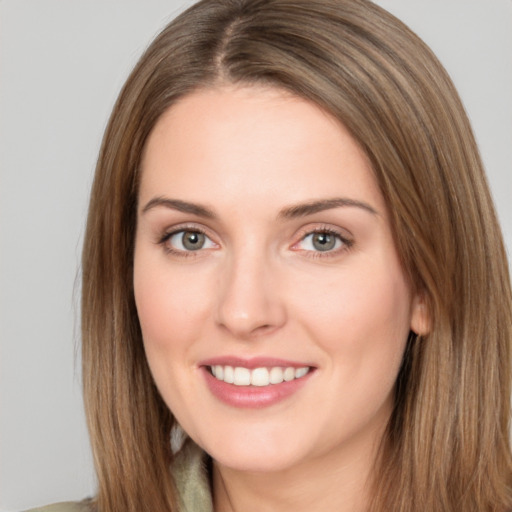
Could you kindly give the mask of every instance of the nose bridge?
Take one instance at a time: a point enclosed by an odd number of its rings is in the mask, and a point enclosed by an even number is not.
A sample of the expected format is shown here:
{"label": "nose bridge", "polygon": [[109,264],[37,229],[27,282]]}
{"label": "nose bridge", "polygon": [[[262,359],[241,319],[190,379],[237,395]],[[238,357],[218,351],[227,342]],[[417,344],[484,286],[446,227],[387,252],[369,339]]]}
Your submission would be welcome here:
{"label": "nose bridge", "polygon": [[267,251],[259,244],[247,240],[242,246],[231,252],[225,263],[221,278],[218,297],[217,322],[238,338],[245,338],[266,332],[270,332],[280,327],[285,321],[285,309],[277,285],[275,268]]}

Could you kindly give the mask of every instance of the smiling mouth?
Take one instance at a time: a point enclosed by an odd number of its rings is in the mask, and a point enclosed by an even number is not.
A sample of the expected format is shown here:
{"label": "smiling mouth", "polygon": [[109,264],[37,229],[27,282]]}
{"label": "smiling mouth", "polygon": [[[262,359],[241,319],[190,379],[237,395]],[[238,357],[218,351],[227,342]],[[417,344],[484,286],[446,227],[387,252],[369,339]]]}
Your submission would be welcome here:
{"label": "smiling mouth", "polygon": [[306,366],[297,368],[293,367],[263,367],[251,369],[236,366],[224,365],[213,365],[208,367],[211,374],[216,379],[223,382],[237,386],[254,386],[261,387],[279,384],[284,382],[288,382],[305,377],[313,368]]}

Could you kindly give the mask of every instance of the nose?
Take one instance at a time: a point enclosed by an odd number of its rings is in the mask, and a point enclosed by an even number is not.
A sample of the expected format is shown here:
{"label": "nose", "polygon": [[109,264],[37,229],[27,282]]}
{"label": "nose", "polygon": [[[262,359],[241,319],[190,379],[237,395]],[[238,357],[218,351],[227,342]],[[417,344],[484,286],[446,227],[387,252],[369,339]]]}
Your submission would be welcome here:
{"label": "nose", "polygon": [[286,321],[286,310],[279,286],[278,272],[264,256],[250,251],[243,251],[238,257],[233,256],[226,266],[222,276],[218,292],[218,302],[216,316],[217,324],[227,331],[234,337],[238,339],[250,339],[260,335],[272,333],[282,327]]}

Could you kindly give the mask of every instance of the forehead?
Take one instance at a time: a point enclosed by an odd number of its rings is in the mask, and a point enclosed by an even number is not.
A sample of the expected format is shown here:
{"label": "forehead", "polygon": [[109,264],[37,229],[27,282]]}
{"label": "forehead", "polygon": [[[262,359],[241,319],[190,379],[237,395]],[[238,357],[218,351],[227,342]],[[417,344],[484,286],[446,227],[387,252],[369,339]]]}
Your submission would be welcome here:
{"label": "forehead", "polygon": [[271,88],[230,86],[197,91],[185,97],[163,114],[150,134],[142,160],[142,175],[140,195],[143,200],[154,194],[172,194],[188,200],[205,200],[206,194],[212,202],[217,197],[222,200],[243,201],[255,198],[269,203],[271,197],[293,202],[301,201],[308,197],[327,197],[339,194],[372,201],[381,208],[382,200],[368,158],[357,143],[340,122],[314,104],[282,90]]}

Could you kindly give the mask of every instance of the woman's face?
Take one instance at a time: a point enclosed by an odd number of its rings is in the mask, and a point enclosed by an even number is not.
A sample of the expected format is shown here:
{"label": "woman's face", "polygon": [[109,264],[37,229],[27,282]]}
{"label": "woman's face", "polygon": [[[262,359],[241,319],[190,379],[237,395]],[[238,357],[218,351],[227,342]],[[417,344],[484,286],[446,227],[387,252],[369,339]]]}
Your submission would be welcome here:
{"label": "woman's face", "polygon": [[372,451],[391,413],[394,386],[410,328],[419,328],[423,320],[421,302],[412,294],[396,253],[386,207],[367,158],[343,126],[313,104],[276,89],[223,87],[199,91],[184,98],[162,116],[149,138],[142,163],[134,269],[135,298],[149,365],[160,393],[186,432],[222,465],[239,470],[276,471],[327,457],[342,460],[357,453],[359,458]]}

